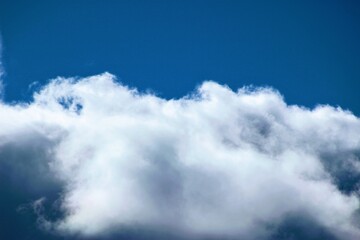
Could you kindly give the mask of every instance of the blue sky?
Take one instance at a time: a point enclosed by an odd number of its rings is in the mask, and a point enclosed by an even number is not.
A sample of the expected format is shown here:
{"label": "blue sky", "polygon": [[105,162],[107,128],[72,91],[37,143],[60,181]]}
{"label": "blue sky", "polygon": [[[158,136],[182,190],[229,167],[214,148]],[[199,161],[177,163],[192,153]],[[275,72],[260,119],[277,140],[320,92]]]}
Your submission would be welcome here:
{"label": "blue sky", "polygon": [[360,114],[360,100],[358,92],[360,88],[360,4],[355,1],[178,1],[36,1],[4,1],[0,4],[0,29],[3,41],[3,63],[6,73],[4,79],[6,86],[6,101],[26,99],[32,94],[28,89],[29,84],[36,81],[41,84],[57,76],[87,76],[107,71],[117,76],[119,80],[126,84],[143,90],[150,89],[167,98],[180,97],[187,93],[204,80],[212,80],[229,85],[234,89],[250,84],[258,86],[273,86],[285,96],[288,102],[310,106],[320,103],[325,104],[339,105],[356,113]]}
{"label": "blue sky", "polygon": [[[34,1],[0,0],[0,35],[3,99],[0,106],[0,239],[199,239],[225,239],[348,239],[359,239],[360,229],[352,223],[359,219],[360,133],[360,1],[289,1],[147,0],[96,1],[92,0]],[[123,184],[124,177],[134,181],[134,185]],[[149,94],[136,94],[123,85]],[[353,113],[337,110],[329,106],[339,106]],[[137,166],[138,161],[147,163],[142,167]],[[331,105],[312,109],[319,104]],[[176,230],[167,232],[161,226]],[[254,86],[239,91],[244,86]],[[183,99],[189,93],[196,94]]]}

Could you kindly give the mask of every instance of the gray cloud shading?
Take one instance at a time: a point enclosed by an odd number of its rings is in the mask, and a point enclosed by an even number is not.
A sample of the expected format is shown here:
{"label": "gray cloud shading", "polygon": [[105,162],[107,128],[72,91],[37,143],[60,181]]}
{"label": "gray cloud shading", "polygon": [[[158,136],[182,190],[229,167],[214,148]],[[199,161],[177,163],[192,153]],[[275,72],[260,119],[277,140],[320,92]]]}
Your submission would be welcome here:
{"label": "gray cloud shading", "polygon": [[32,198],[47,199],[36,202],[39,208],[44,201],[56,214],[37,210],[39,222],[47,231],[64,236],[94,239],[116,236],[120,239],[131,234],[140,239],[147,239],[148,234],[158,238],[205,239],[360,239],[358,182],[360,178],[360,119],[348,111],[325,105],[310,109],[294,105],[288,105],[277,91],[270,88],[241,88],[235,92],[227,87],[210,81],[204,83],[193,93],[180,99],[166,100],[150,94],[143,94],[117,83],[113,74],[103,74],[81,79],[56,78],[34,95],[32,103],[14,105],[0,104],[0,171],[5,180],[15,178],[13,186],[25,191],[29,189]]}

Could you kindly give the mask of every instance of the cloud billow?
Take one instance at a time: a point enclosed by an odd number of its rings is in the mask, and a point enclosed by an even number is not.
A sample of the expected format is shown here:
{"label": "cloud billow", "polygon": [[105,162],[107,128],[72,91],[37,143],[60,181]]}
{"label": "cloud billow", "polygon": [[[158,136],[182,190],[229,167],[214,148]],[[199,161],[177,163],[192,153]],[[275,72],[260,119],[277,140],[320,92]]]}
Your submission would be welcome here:
{"label": "cloud billow", "polygon": [[[62,212],[55,220],[45,215],[39,216],[47,229],[70,236],[75,234],[85,237],[96,237],[136,228],[170,232],[179,236],[216,238],[267,239],[292,236],[284,230],[292,221],[296,227],[303,222],[310,222],[328,236],[338,239],[356,239],[360,238],[358,181],[360,177],[360,120],[350,112],[325,105],[310,109],[285,103],[283,98],[276,90],[269,88],[242,88],[235,92],[225,86],[209,81],[198,87],[194,93],[179,99],[166,100],[151,94],[144,94],[116,82],[113,74],[103,74],[81,79],[56,78],[34,95],[34,100],[27,104],[9,105],[3,102],[0,107],[0,149],[8,149],[6,157],[17,148],[31,151],[29,163],[45,167],[38,168],[62,190],[56,201],[58,210]],[[24,158],[7,158],[0,154],[1,167],[9,159],[26,164]],[[30,147],[38,141],[44,152],[36,155]],[[39,188],[49,187],[37,178],[33,185]],[[21,169],[19,175],[30,174]]]}

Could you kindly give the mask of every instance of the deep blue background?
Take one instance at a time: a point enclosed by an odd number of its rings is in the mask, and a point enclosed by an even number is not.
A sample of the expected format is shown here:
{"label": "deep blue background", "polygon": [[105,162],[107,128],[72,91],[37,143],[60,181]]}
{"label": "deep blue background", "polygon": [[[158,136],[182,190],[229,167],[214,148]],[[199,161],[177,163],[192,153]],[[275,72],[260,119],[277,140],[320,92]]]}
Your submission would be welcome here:
{"label": "deep blue background", "polygon": [[360,1],[286,1],[210,1],[139,0],[125,1],[26,1],[0,0],[0,29],[3,41],[3,63],[7,74],[4,78],[6,85],[6,101],[27,99],[31,93],[28,89],[28,85],[36,80],[42,83],[57,76],[86,76],[108,71],[117,75],[120,81],[141,90],[151,89],[166,98],[179,97],[187,93],[204,80],[213,80],[227,84],[234,89],[248,84],[259,85],[270,85],[280,90],[288,102],[310,106],[320,103],[339,105],[360,115]]}
{"label": "deep blue background", "polygon": [[[274,86],[285,96],[287,102],[311,107],[318,103],[336,105],[349,109],[360,116],[360,1],[338,1],[328,0],[293,1],[287,0],[267,1],[228,1],[144,0],[118,1],[66,0],[28,1],[0,0],[0,32],[2,39],[5,92],[5,101],[28,101],[33,93],[27,86],[36,81],[43,85],[51,78],[58,76],[87,76],[107,71],[114,74],[125,84],[144,90],[151,89],[161,96],[168,98],[180,97],[191,91],[204,80],[214,80],[228,85],[234,89],[251,84],[257,86]],[[0,239],[59,239],[36,229],[35,215],[31,211],[20,213],[16,211],[19,205],[39,197],[43,193],[24,189],[23,182],[34,177],[24,174],[18,179],[11,178],[9,174],[19,166],[0,166]],[[274,239],[333,239],[325,229],[309,221],[288,220],[274,235]],[[149,239],[150,234],[146,233],[125,233],[119,238],[130,239]],[[11,158],[24,153],[13,153],[10,148],[1,152],[3,157]],[[56,197],[56,192],[45,193]],[[40,154],[35,147],[34,154]]]}

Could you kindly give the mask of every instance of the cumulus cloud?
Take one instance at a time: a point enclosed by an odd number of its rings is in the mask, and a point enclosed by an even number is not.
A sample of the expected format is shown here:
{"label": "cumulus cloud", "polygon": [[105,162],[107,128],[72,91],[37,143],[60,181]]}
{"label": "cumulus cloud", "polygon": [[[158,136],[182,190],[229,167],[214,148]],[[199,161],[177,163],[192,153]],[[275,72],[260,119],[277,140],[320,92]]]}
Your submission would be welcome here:
{"label": "cumulus cloud", "polygon": [[[235,92],[225,86],[209,81],[202,84],[192,94],[179,99],[166,100],[151,94],[144,94],[116,82],[113,75],[107,73],[80,79],[57,78],[34,94],[33,102],[14,105],[0,104],[0,161],[6,161],[1,152],[8,146],[12,146],[8,153],[17,149],[27,149],[40,140],[41,156],[33,155],[31,164],[41,162],[47,177],[55,179],[61,185],[61,195],[56,198],[57,205],[62,214],[55,219],[41,218],[49,228],[63,234],[78,234],[88,237],[120,232],[124,229],[136,228],[164,230],[184,236],[219,237],[254,239],[267,239],[279,234],[279,230],[290,221],[310,222],[326,230],[330,236],[340,239],[360,239],[358,181],[360,174],[360,119],[348,111],[325,105],[310,109],[294,105],[287,105],[282,97],[276,90],[269,88],[241,88]],[[42,181],[35,181],[34,187],[40,187]],[[40,205],[47,196],[43,196],[36,206]],[[27,161],[26,157],[16,161]]]}

